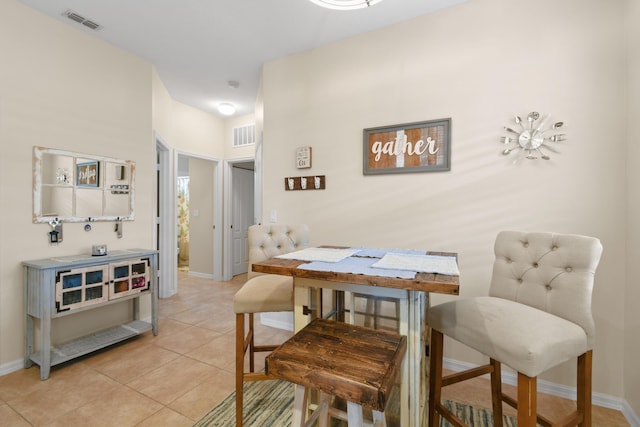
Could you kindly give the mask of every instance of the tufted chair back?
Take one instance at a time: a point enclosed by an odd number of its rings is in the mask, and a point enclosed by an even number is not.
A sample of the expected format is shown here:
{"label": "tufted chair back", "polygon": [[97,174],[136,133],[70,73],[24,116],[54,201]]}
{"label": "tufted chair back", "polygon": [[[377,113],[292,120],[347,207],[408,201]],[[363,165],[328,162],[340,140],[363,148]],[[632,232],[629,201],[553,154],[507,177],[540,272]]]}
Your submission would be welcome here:
{"label": "tufted chair back", "polygon": [[489,292],[491,296],[512,300],[550,313],[582,326],[586,333],[588,348],[592,348],[595,332],[595,328],[591,310],[592,291],[595,273],[602,251],[602,246],[599,240],[592,237],[544,232],[531,233],[514,231],[503,231],[498,234],[494,245],[495,259],[491,284]]}
{"label": "tufted chair back", "polygon": [[309,227],[306,225],[292,225],[269,224],[265,225],[254,225],[249,228],[248,233],[249,255],[249,266],[248,279],[263,274],[251,271],[252,264],[275,256],[303,249],[309,246]]}

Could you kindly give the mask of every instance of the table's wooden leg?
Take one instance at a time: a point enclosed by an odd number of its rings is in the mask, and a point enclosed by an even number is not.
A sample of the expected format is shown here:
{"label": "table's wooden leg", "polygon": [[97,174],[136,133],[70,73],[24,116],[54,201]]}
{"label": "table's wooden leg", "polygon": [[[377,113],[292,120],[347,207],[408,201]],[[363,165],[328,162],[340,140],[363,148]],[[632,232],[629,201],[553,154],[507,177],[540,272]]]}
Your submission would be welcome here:
{"label": "table's wooden leg", "polygon": [[420,426],[424,425],[426,418],[427,381],[426,336],[426,307],[427,297],[426,293],[417,291],[408,291],[408,300],[407,353],[406,359],[408,366],[408,389],[409,419],[402,421],[409,425]]}
{"label": "table's wooden leg", "polygon": [[407,298],[400,300],[399,330],[399,334],[407,336],[407,349],[402,366],[401,376],[402,375],[400,391],[401,392],[400,425],[404,426],[413,425],[410,422],[411,399],[413,398],[410,384],[415,382],[416,377],[412,376],[412,368],[411,358],[413,354],[413,342],[410,338],[410,325],[411,303],[409,299],[411,292],[407,292]]}

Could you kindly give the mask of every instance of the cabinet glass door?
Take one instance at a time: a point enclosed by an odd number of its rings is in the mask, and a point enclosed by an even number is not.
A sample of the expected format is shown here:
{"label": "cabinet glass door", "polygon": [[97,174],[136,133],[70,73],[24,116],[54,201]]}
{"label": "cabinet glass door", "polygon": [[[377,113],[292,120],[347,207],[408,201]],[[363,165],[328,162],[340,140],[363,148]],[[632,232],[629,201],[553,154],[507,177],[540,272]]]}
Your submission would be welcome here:
{"label": "cabinet glass door", "polygon": [[56,308],[58,312],[79,308],[103,302],[108,300],[108,294],[106,290],[108,283],[108,267],[106,265],[68,270],[58,272],[56,278]]}
{"label": "cabinet glass door", "polygon": [[109,295],[110,300],[141,292],[149,289],[149,259],[136,260],[110,264],[112,274]]}

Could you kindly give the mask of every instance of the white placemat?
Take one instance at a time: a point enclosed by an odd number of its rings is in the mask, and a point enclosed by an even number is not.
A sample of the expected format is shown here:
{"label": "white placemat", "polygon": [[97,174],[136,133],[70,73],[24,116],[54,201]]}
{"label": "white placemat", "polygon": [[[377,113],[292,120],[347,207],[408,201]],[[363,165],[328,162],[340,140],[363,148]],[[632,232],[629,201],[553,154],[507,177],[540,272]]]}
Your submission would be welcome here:
{"label": "white placemat", "polygon": [[382,258],[385,254],[389,253],[404,254],[425,255],[426,254],[424,250],[403,249],[377,248],[357,248],[359,249],[355,256],[364,257],[378,258]]}
{"label": "white placemat", "polygon": [[341,261],[333,263],[315,261],[307,264],[302,264],[296,268],[303,270],[322,271],[337,273],[361,274],[369,276],[396,277],[398,278],[411,279],[415,278],[416,272],[412,271],[388,269],[374,268],[371,265],[376,262],[376,258],[359,257],[348,257]]}
{"label": "white placemat", "polygon": [[455,257],[440,256],[432,255],[417,255],[409,254],[387,253],[378,261],[371,266],[375,268],[413,271],[417,272],[434,273],[448,275],[460,275]]}
{"label": "white placemat", "polygon": [[356,253],[359,249],[349,248],[344,249],[334,248],[307,248],[304,249],[277,256],[276,258],[300,260],[303,261],[318,261],[334,263],[349,257]]}

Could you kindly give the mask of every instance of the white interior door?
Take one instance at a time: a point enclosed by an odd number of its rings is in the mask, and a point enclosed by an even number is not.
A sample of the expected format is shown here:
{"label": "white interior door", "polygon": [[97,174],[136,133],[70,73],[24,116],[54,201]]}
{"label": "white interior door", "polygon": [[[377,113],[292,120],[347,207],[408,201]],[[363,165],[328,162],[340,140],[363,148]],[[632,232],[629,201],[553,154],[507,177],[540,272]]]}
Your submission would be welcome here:
{"label": "white interior door", "polygon": [[236,167],[232,167],[232,222],[231,226],[232,238],[232,275],[245,274],[248,270],[248,229],[254,222],[254,171]]}

